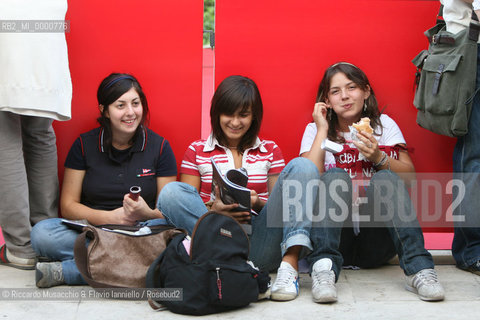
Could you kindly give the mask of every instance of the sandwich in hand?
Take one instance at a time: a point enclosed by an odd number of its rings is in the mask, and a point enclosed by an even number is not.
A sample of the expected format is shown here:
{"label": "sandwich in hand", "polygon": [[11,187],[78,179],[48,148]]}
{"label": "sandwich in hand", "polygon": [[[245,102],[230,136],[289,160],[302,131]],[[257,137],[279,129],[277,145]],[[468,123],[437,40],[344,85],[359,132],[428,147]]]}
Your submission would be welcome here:
{"label": "sandwich in hand", "polygon": [[359,132],[366,132],[372,134],[373,132],[373,130],[371,126],[370,125],[370,119],[367,117],[363,117],[365,118],[361,118],[359,122],[352,124],[353,127]]}

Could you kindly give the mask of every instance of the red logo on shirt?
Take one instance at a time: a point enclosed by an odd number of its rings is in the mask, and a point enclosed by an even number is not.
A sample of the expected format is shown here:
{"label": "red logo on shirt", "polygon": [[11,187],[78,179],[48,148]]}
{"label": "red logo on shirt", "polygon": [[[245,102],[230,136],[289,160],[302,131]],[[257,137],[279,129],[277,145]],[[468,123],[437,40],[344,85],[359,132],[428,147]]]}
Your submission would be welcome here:
{"label": "red logo on shirt", "polygon": [[[358,177],[371,178],[376,171],[373,165],[373,163],[367,160],[360,160],[359,157],[360,154],[357,148],[354,148],[344,144],[344,148],[341,152],[334,154],[336,162],[336,166],[339,168],[343,168],[349,174],[352,179]],[[388,156],[394,159],[399,159],[399,149],[406,149],[398,144],[394,146],[379,146],[379,149],[386,152]]]}

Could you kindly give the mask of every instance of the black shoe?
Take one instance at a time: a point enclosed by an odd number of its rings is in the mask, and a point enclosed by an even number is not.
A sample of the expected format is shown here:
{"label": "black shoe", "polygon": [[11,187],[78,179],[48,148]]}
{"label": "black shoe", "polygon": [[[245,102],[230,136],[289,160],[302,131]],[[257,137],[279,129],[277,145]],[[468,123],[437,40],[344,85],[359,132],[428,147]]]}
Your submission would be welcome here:
{"label": "black shoe", "polygon": [[471,272],[477,275],[480,275],[480,260],[477,260],[476,262],[471,265],[467,267],[464,267],[457,265],[457,267],[463,270]]}
{"label": "black shoe", "polygon": [[36,259],[37,259],[36,262],[54,262],[54,260],[50,259],[50,258],[42,256],[37,256]]}

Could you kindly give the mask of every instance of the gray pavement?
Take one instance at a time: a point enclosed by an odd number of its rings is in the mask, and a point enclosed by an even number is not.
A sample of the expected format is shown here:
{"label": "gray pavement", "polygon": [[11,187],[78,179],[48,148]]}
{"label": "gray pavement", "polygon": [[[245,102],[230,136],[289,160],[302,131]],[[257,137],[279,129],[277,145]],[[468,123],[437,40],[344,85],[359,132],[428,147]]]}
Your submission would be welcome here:
{"label": "gray pavement", "polygon": [[[300,274],[300,295],[295,301],[285,302],[262,301],[239,310],[201,317],[211,319],[330,319],[480,319],[480,277],[458,269],[451,264],[441,264],[436,266],[439,277],[446,291],[446,300],[441,302],[426,302],[419,300],[416,295],[405,290],[403,273],[398,265],[389,265],[377,269],[363,270],[343,270],[337,284],[339,300],[335,304],[324,305],[313,303],[311,296],[311,280],[308,274]],[[100,299],[76,301],[5,300],[2,296],[6,290],[1,288],[31,288],[34,292],[53,289],[36,289],[34,282],[34,271],[26,271],[0,266],[0,319],[65,319],[174,319],[188,317],[165,311],[154,312],[145,301],[128,301]],[[436,263],[452,263],[451,258],[444,252],[435,256]],[[82,289],[76,286],[75,290]],[[63,286],[58,288],[70,288]]]}

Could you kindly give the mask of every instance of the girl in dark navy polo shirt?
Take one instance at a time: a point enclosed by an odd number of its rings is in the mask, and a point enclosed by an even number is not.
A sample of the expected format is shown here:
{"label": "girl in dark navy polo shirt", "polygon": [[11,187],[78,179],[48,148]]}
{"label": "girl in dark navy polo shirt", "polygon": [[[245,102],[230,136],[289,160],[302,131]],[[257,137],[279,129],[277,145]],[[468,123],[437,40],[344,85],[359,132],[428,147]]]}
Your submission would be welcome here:
{"label": "girl in dark navy polo shirt", "polygon": [[[134,225],[140,223],[147,225],[152,225],[164,222],[162,213],[155,207],[156,199],[161,189],[168,183],[176,180],[176,163],[173,152],[167,140],[146,128],[149,112],[146,98],[139,83],[133,76],[126,74],[112,74],[103,80],[98,89],[97,94],[101,116],[97,119],[101,126],[81,135],[74,143],[66,159],[61,201],[62,216],[67,219],[78,220],[85,220],[94,225],[107,224],[117,224]],[[45,220],[35,225],[32,231],[32,245],[37,254],[55,262],[39,262],[36,266],[36,287],[48,287],[64,284],[85,284],[75,264],[73,257],[73,248],[78,232],[65,226],[59,218]],[[132,200],[128,195],[131,186],[141,186],[141,194],[137,201]]]}

